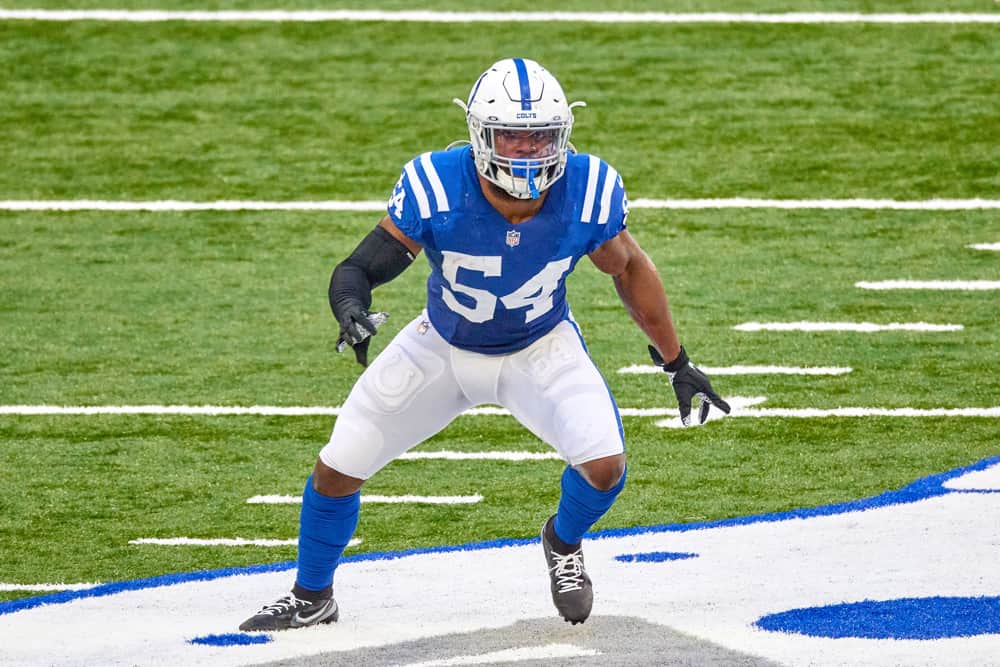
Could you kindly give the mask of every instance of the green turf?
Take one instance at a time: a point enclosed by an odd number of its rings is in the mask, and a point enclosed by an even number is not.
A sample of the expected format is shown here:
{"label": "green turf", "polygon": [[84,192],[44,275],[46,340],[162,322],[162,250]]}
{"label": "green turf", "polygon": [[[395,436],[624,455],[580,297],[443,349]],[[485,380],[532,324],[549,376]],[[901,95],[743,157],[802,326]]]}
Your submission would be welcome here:
{"label": "green turf", "polygon": [[[297,24],[132,24],[0,22],[2,83],[0,151],[12,166],[0,171],[0,194],[10,199],[385,199],[403,163],[416,154],[467,136],[461,112],[450,99],[466,97],[478,73],[498,58],[519,54],[536,57],[558,75],[571,98],[586,100],[591,107],[579,111],[574,141],[581,150],[597,153],[619,168],[633,197],[984,197],[1000,189],[995,147],[1000,144],[1000,123],[995,122],[998,26],[762,26],[522,25],[498,36],[494,24],[436,25],[375,23]],[[428,32],[438,47],[426,49]]]}
{"label": "green turf", "polygon": [[[265,418],[33,417],[2,420],[0,434],[4,440],[0,526],[5,581],[102,581],[294,559],[295,547],[266,548],[170,547],[126,544],[141,537],[245,537],[287,539],[296,536],[298,506],[247,505],[244,500],[258,494],[298,494],[316,451],[327,435],[329,420],[313,418]],[[702,521],[853,500],[903,486],[914,479],[996,455],[996,427],[991,420],[966,420],[957,439],[952,420],[918,419],[731,420],[700,429],[665,432],[638,418],[625,418],[629,438],[630,484],[599,528]],[[367,494],[485,495],[481,504],[453,506],[365,505],[357,534],[365,541],[352,552],[434,546],[505,537],[530,537],[556,504],[561,465],[555,461],[524,463],[484,462],[396,461],[368,483]],[[423,449],[517,448],[541,451],[545,448],[507,417],[463,417]]]}
{"label": "green turf", "polygon": [[[344,24],[297,25],[40,23],[0,22],[0,155],[0,199],[165,199],[384,200],[406,159],[464,135],[461,113],[449,105],[492,60],[515,52],[538,58],[559,75],[571,95],[592,105],[579,113],[574,142],[617,166],[632,197],[854,198],[998,197],[996,98],[996,26],[540,26]],[[352,357],[333,352],[336,330],[325,299],[330,270],[375,222],[378,213],[102,213],[2,212],[0,224],[0,405],[340,405],[359,373]],[[1000,256],[965,246],[1000,241],[998,212],[714,210],[666,211],[635,209],[629,228],[659,266],[683,340],[696,363],[850,366],[842,376],[718,376],[713,381],[724,396],[766,396],[768,407],[991,407],[1000,395],[996,292],[864,291],[853,286],[862,279],[1000,279]],[[297,494],[332,425],[333,417],[29,416],[0,416],[0,583],[104,581],[294,559],[295,548],[138,547],[127,542],[139,537],[294,537],[297,507],[246,505],[252,494]],[[1000,454],[995,418],[736,418],[682,431],[659,429],[652,418],[625,417],[631,483],[599,527],[703,521],[847,501],[902,487],[915,479]],[[409,548],[533,534],[557,501],[560,463],[397,461],[369,482],[372,494],[484,495],[482,504],[450,507],[370,505],[363,510],[358,551]],[[584,261],[569,282],[571,303],[592,351],[622,407],[669,407],[673,398],[663,375],[618,375],[618,367],[647,362],[642,334],[627,319],[609,280]],[[462,417],[423,449],[547,449],[508,417]],[[740,322],[790,320],[957,323],[965,330],[947,333],[741,333],[731,328]],[[734,4],[676,3],[658,9],[996,10],[995,3],[783,3],[747,0]],[[427,269],[422,258],[400,279],[376,292],[375,305],[393,315],[372,352],[419,311]],[[653,9],[653,3],[576,3],[563,9]],[[220,6],[173,2],[163,8]]]}
{"label": "green turf", "polygon": [[279,2],[267,0],[73,0],[5,0],[4,9],[111,9],[204,10],[268,10],[287,9],[310,10],[391,10],[497,11],[524,11],[533,12],[556,11],[604,12],[626,11],[649,12],[857,12],[865,13],[924,12],[964,12],[987,13],[996,12],[996,7],[987,0],[797,0],[659,0],[562,0],[557,7],[546,7],[531,0],[508,0],[490,3],[488,7],[465,0],[426,0],[416,5],[410,0],[285,0]]}
{"label": "green turf", "polygon": [[[129,404],[336,405],[344,399],[357,373],[352,355],[333,354],[336,329],[325,298],[330,270],[374,223],[378,214],[306,213],[87,213],[0,213],[0,282],[5,294],[0,344],[8,353],[0,363],[0,401],[7,403],[88,405]],[[1000,380],[981,369],[997,366],[996,297],[991,292],[870,291],[854,288],[856,281],[896,279],[1000,279],[996,255],[964,246],[1000,237],[1000,225],[994,212],[722,211],[637,211],[629,218],[632,231],[660,268],[681,334],[692,355],[704,365],[767,364],[851,366],[858,370],[848,375],[807,379],[795,376],[732,376],[722,381],[733,394],[770,396],[773,404],[792,407],[989,405],[1000,393]],[[624,406],[662,405],[661,377],[615,375],[618,367],[647,361],[642,335],[626,317],[609,279],[584,260],[568,284],[574,310],[596,357]],[[742,322],[795,320],[952,323],[966,326],[959,332],[830,333],[738,332],[731,327]],[[396,283],[376,291],[374,305],[393,316],[374,350],[420,311],[427,268],[422,258]]]}

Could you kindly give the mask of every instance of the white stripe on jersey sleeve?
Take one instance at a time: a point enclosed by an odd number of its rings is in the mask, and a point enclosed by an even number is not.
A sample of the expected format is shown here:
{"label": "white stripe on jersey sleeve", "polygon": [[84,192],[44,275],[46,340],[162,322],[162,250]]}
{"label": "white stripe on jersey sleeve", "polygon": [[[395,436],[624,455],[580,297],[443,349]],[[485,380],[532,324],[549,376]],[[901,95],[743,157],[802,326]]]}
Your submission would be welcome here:
{"label": "white stripe on jersey sleeve", "polygon": [[420,218],[426,219],[430,217],[431,213],[427,194],[423,184],[420,180],[415,168],[413,159],[405,165],[404,170],[407,175],[410,185],[416,197],[418,205]]}
{"label": "white stripe on jersey sleeve", "polygon": [[611,206],[611,197],[618,179],[618,173],[614,168],[609,165],[605,177],[604,186],[601,198],[600,207],[601,207],[598,224],[606,224],[609,218]]}
{"label": "white stripe on jersey sleeve", "polygon": [[589,156],[587,182],[584,203],[580,221],[588,223],[592,221],[593,211],[600,166],[600,160],[594,155]]}
{"label": "white stripe on jersey sleeve", "polygon": [[435,198],[437,212],[446,212],[450,210],[446,193],[438,174],[431,160],[430,152],[426,152],[420,156],[421,165],[431,185]]}

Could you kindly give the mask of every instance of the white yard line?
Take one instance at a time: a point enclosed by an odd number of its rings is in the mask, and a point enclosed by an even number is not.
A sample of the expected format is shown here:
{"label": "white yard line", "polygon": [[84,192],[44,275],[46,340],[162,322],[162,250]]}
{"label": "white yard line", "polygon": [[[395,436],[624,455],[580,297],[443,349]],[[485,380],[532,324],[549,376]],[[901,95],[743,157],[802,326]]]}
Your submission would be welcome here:
{"label": "white yard line", "polygon": [[[396,496],[374,495],[361,495],[361,502],[366,504],[370,503],[385,504],[429,504],[442,505],[465,504],[475,504],[483,501],[483,496],[477,494],[469,496],[424,496],[408,495]],[[301,495],[257,495],[246,500],[246,504],[300,504],[302,500]]]}
{"label": "white yard line", "polygon": [[479,12],[345,10],[179,11],[151,10],[53,10],[26,9],[22,10],[0,10],[0,20],[13,20],[147,22],[174,21],[205,22],[307,22],[362,21],[450,23],[572,22],[585,23],[735,23],[798,24],[839,23],[909,24],[914,23],[1000,23],[1000,13],[872,13],[832,12],[743,13],[721,12],[689,13],[643,12]]}
{"label": "white yard line", "polygon": [[[340,406],[264,406],[168,405],[67,406],[48,405],[0,405],[0,415],[36,416],[41,415],[176,415],[199,416],[311,416],[315,415],[336,416],[340,411]],[[669,408],[619,408],[621,416],[642,417],[652,417],[672,414],[673,410]],[[509,410],[495,406],[483,406],[464,411],[463,416],[510,416]],[[748,405],[763,402],[766,397],[734,397],[728,400]]]}
{"label": "white yard line", "polygon": [[190,405],[129,405],[107,406],[67,406],[45,405],[0,405],[0,415],[8,414],[17,415],[190,415],[217,416],[242,415],[265,416],[309,416],[316,415],[333,416],[338,415],[341,407],[309,406],[290,407],[282,406],[229,406],[207,405],[194,406]]}
{"label": "white yard line", "polygon": [[[173,538],[142,538],[130,540],[128,544],[137,545],[176,546],[225,546],[229,547],[252,546],[270,547],[287,546],[294,546],[298,544],[298,538],[286,539],[256,539],[234,538],[217,538],[211,539],[180,537]],[[360,537],[349,540],[348,547],[362,543]]]}
{"label": "white yard line", "polygon": [[32,592],[51,592],[69,590],[73,591],[84,590],[100,585],[100,582],[95,582],[75,583],[69,584],[65,583],[43,584],[17,584],[0,582],[0,592],[13,592],[17,591]]}
{"label": "white yard line", "polygon": [[386,210],[386,201],[207,201],[203,202],[170,200],[152,201],[63,200],[9,200],[0,202],[0,210],[21,211],[117,211],[121,212],[136,211],[158,212],[211,211],[271,211],[275,210],[316,211],[354,211],[373,212]]}
{"label": "white yard line", "polygon": [[872,290],[947,290],[980,291],[1000,289],[1000,281],[988,281],[984,280],[966,281],[944,280],[918,281],[910,280],[890,280],[886,281],[870,282],[863,281],[855,283],[857,288]]}
{"label": "white yard line", "polygon": [[[828,409],[806,408],[745,408],[734,405],[732,411],[728,416],[724,416],[717,410],[710,410],[708,421],[715,421],[719,419],[748,418],[842,418],[888,417],[924,418],[931,417],[1000,418],[1000,406],[981,408],[881,408],[843,407]],[[653,422],[655,426],[678,429],[685,428],[675,410],[673,416]]]}
{"label": "white yard line", "polygon": [[968,248],[981,250],[994,251],[1000,251],[1000,243],[983,243],[979,244],[971,244],[967,246]]}
{"label": "white yard line", "polygon": [[[853,369],[849,367],[800,367],[757,365],[739,365],[724,367],[714,367],[698,364],[698,368],[710,376],[719,375],[771,374],[782,375],[840,375],[850,373]],[[617,374],[658,374],[664,372],[660,367],[652,365],[631,365],[617,370]]]}
{"label": "white yard line", "polygon": [[996,209],[1000,208],[1000,200],[975,199],[937,199],[908,201],[889,199],[824,199],[790,200],[735,198],[726,199],[693,199],[689,200],[651,199],[637,199],[629,202],[630,208],[671,209],[762,208],[789,209],[821,209],[908,210],[957,210]]}
{"label": "white yard line", "polygon": [[[929,416],[957,416],[990,417],[1000,416],[1000,407],[972,408],[944,408],[924,409],[902,408],[887,409],[879,408],[839,408],[834,411],[807,408],[798,410],[799,414],[789,414],[778,408],[761,409],[751,411],[743,409],[765,402],[767,397],[760,396],[752,397],[726,396],[727,401],[732,405],[737,416],[767,417],[772,416],[862,416],[869,415],[914,417]],[[0,406],[0,414],[25,415],[95,414],[92,408],[76,408],[61,406]],[[281,412],[273,412],[266,406],[259,406],[254,413],[240,412],[239,414],[274,415],[317,414],[319,410],[329,414],[336,414],[340,407],[324,408],[276,408]],[[677,407],[658,407],[654,408],[619,408],[622,417],[665,417],[677,414]],[[165,406],[171,408],[171,414],[186,414],[199,415],[226,414],[227,406]],[[138,409],[145,406],[102,406],[100,414],[162,414],[158,412],[144,412]],[[489,415],[509,415],[508,411],[494,406],[465,411],[465,416]],[[411,458],[433,457],[435,452],[411,453]],[[181,409],[194,409],[194,412],[185,413]]]}
{"label": "white yard line", "polygon": [[1000,417],[1000,406],[980,408],[912,408],[908,407],[896,408],[843,407],[828,409],[806,408],[750,408],[733,412],[734,416],[759,418],[780,417],[807,418],[842,417],[868,417],[872,416],[887,417],[976,417],[995,418]]}
{"label": "white yard line", "polygon": [[[166,200],[148,201],[68,200],[2,200],[0,210],[15,211],[136,211],[155,212],[216,211],[272,211],[276,210],[380,212],[386,209],[386,201],[256,201],[252,200],[192,201]],[[972,199],[940,199],[905,201],[886,199],[841,199],[785,200],[739,198],[719,199],[647,199],[639,198],[629,202],[631,209],[743,209],[762,208],[785,209],[810,209],[915,210],[939,211],[960,210],[1000,209],[1000,200]]]}
{"label": "white yard line", "polygon": [[894,331],[940,332],[961,331],[964,327],[959,324],[931,324],[923,322],[909,323],[891,323],[882,325],[866,322],[801,322],[773,322],[769,323],[749,322],[734,326],[734,330],[747,332],[770,331],[800,331],[809,332],[832,331],[847,331],[867,333]]}

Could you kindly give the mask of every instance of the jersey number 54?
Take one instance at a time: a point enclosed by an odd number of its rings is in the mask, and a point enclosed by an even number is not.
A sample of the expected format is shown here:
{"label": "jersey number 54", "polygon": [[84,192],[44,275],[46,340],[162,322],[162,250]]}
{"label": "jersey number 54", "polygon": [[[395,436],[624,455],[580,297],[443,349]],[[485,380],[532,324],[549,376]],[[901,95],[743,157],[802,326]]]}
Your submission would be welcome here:
{"label": "jersey number 54", "polygon": [[[482,323],[491,320],[495,314],[498,297],[486,290],[461,284],[458,280],[458,270],[463,269],[480,273],[487,277],[498,277],[502,275],[502,256],[477,256],[451,251],[443,251],[442,272],[450,288],[443,288],[443,300],[448,307],[471,322]],[[525,323],[529,323],[553,308],[553,295],[571,264],[571,257],[550,261],[543,269],[512,292],[498,299],[508,310],[526,308]],[[470,307],[459,302],[454,293],[460,293],[473,301],[474,305]]]}

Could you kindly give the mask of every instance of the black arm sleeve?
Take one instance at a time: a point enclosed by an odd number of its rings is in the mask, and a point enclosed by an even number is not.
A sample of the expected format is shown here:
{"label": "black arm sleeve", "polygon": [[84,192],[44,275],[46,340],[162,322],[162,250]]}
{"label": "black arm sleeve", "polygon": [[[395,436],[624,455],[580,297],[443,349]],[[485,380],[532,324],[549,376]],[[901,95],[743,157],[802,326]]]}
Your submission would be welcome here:
{"label": "black arm sleeve", "polygon": [[376,226],[361,242],[351,255],[334,269],[329,286],[329,301],[335,317],[339,307],[347,303],[361,303],[366,310],[371,306],[371,290],[394,279],[413,262],[414,257],[406,247],[381,226]]}

